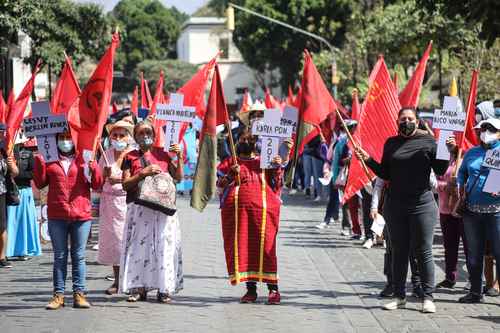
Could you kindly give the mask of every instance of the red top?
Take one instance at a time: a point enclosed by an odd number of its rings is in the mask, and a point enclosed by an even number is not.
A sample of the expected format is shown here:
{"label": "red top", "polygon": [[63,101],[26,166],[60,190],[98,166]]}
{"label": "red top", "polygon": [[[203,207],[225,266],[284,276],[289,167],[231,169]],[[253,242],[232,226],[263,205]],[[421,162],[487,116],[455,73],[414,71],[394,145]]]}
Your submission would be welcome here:
{"label": "red top", "polygon": [[159,166],[164,172],[168,172],[168,167],[171,162],[171,159],[168,153],[162,149],[164,148],[154,147],[149,151],[145,153],[138,150],[133,150],[126,154],[123,160],[122,165],[122,170],[130,170],[132,176],[138,174],[143,168],[140,157],[143,156],[148,164],[155,164]]}
{"label": "red top", "polygon": [[50,162],[46,163],[41,155],[36,155],[35,160],[33,178],[35,183],[38,188],[49,186],[47,202],[48,208],[48,218],[52,220],[79,221],[89,221],[92,219],[91,210],[90,189],[96,190],[100,190],[104,182],[101,171],[96,162],[92,162],[90,166],[92,176],[90,184],[84,174],[84,169],[85,163],[80,155],[73,160],[66,174],[60,161]]}

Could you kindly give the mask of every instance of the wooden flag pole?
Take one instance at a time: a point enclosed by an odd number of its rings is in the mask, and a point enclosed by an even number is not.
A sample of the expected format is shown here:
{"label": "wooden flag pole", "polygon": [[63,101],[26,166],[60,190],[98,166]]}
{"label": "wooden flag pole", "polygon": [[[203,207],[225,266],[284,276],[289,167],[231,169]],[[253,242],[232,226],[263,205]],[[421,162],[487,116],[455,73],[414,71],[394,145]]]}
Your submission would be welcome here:
{"label": "wooden flag pole", "polygon": [[[237,158],[235,146],[234,141],[232,134],[232,130],[231,125],[227,120],[225,125],[228,130],[228,136],[231,153],[233,159],[233,163],[236,165],[238,164],[237,162]],[[239,173],[236,178],[236,185],[240,185],[240,178]]]}
{"label": "wooden flag pole", "polygon": [[108,160],[105,152],[103,148],[101,143],[99,141],[98,146],[99,150],[100,150],[105,162],[106,166],[110,166],[109,160]]}
{"label": "wooden flag pole", "polygon": [[[339,108],[336,108],[336,112],[346,133],[349,140],[352,144],[354,148],[358,148],[359,145],[357,144],[349,131],[347,126],[338,109]],[[371,176],[367,167],[364,160],[360,159],[359,159],[361,163],[363,169],[366,175],[370,180]]]}

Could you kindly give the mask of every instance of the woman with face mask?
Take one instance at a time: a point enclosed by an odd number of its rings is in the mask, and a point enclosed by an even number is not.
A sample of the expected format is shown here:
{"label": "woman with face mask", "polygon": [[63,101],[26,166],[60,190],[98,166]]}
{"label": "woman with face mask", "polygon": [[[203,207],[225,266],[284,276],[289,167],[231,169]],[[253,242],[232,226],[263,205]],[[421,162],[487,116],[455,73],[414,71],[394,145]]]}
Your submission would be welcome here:
{"label": "woman with face mask", "polygon": [[177,213],[171,216],[157,210],[137,204],[133,201],[134,195],[138,189],[138,184],[147,177],[167,172],[176,183],[183,179],[183,162],[182,149],[177,143],[170,146],[169,152],[165,152],[163,148],[153,147],[155,133],[153,125],[148,121],[138,122],[134,129],[134,138],[140,149],[131,151],[125,155],[122,165],[122,180],[123,188],[127,193],[127,210],[121,257],[120,282],[120,291],[130,294],[128,302],[145,301],[149,290],[157,290],[157,301],[161,303],[170,303],[172,295],[183,289],[182,253],[180,224]]}
{"label": "woman with face mask", "polygon": [[48,227],[54,253],[53,276],[54,295],[45,308],[53,311],[64,306],[65,281],[67,274],[67,268],[68,254],[71,254],[73,289],[73,308],[89,308],[90,305],[85,296],[86,288],[86,276],[85,249],[91,226],[92,217],[90,196],[91,190],[100,190],[103,183],[102,174],[95,161],[85,162],[81,153],[76,153],[70,132],[66,131],[57,135],[58,160],[46,162],[41,154],[35,155],[34,176],[34,182],[39,189],[48,186],[47,204],[48,208]]}
{"label": "woman with face mask", "polygon": [[282,185],[283,161],[279,155],[273,158],[272,162],[273,168],[267,169],[260,169],[260,158],[256,152],[256,138],[247,129],[243,129],[239,137],[237,147],[237,164],[231,157],[221,162],[218,168],[218,180],[217,185],[221,190],[221,214],[224,245],[227,267],[231,284],[235,285],[246,281],[247,293],[240,299],[241,303],[254,303],[257,299],[257,282],[266,282],[269,291],[268,298],[268,304],[280,304],[280,297],[278,286],[276,248],[276,239],[279,223],[280,205],[280,193]]}
{"label": "woman with face mask", "polygon": [[492,193],[483,191],[486,182],[493,169],[483,165],[487,151],[500,150],[500,119],[490,118],[481,122],[474,128],[479,129],[481,144],[468,150],[464,156],[457,178],[459,197],[464,199],[466,208],[463,217],[464,231],[467,242],[467,263],[471,285],[470,292],[458,301],[462,303],[478,303],[483,302],[482,289],[482,278],[484,254],[486,241],[490,244],[492,253],[496,260],[496,269],[497,279],[500,273],[500,188]]}
{"label": "woman with face mask", "polygon": [[[380,163],[374,160],[361,148],[356,149],[357,156],[365,161],[368,167],[374,171],[376,175],[388,182],[387,191],[387,201],[385,205],[385,214],[393,252],[392,261],[392,271],[394,290],[394,299],[382,307],[387,310],[393,310],[405,307],[406,301],[406,283],[408,268],[408,261],[411,250],[415,251],[421,277],[421,285],[423,289],[422,313],[432,313],[437,311],[433,301],[434,279],[434,265],[432,251],[434,228],[438,220],[438,209],[429,182],[431,169],[438,175],[443,175],[448,167],[448,161],[436,160],[437,145],[434,138],[426,131],[418,130],[418,121],[415,109],[401,109],[398,116],[398,135],[388,139],[384,145],[382,159]],[[447,143],[450,150],[455,148],[454,139],[450,138]]]}
{"label": "woman with face mask", "polygon": [[105,182],[100,197],[99,230],[99,243],[97,261],[104,265],[113,266],[114,277],[115,279],[112,285],[105,292],[109,295],[116,294],[118,291],[120,258],[122,241],[127,209],[126,200],[126,193],[122,186],[122,176],[121,165],[124,157],[130,150],[129,143],[133,130],[133,125],[126,121],[120,120],[113,124],[106,125],[106,128],[109,134],[110,146],[104,153],[106,157],[101,157],[99,164],[104,176]]}

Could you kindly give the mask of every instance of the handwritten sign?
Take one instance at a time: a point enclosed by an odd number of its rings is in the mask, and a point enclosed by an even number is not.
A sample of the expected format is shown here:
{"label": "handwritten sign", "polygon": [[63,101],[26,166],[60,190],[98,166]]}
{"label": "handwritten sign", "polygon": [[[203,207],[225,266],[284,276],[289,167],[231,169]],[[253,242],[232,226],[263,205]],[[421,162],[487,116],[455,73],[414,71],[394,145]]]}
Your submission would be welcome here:
{"label": "handwritten sign", "polygon": [[165,129],[165,143],[164,150],[168,152],[170,145],[179,143],[180,125],[183,122],[192,123],[195,119],[196,115],[195,111],[196,107],[186,106],[183,105],[184,99],[184,94],[170,94],[170,104],[158,104],[156,111],[156,118],[160,120],[166,120],[167,122]]}
{"label": "handwritten sign", "polygon": [[500,149],[491,149],[486,152],[485,157],[483,164],[483,167],[500,170]]}
{"label": "handwritten sign", "polygon": [[488,193],[496,193],[494,194],[500,193],[500,170],[494,169],[490,169],[489,172],[488,177],[487,177],[482,191]]}
{"label": "handwritten sign", "polygon": [[293,130],[293,126],[282,126],[281,124],[271,123],[267,123],[264,121],[257,121],[253,124],[252,131],[253,135],[265,136],[280,137],[287,138],[292,136]]}
{"label": "handwritten sign", "polygon": [[40,102],[34,102],[31,104],[32,108],[32,117],[24,119],[23,123],[24,127],[24,131],[26,136],[39,136],[60,133],[64,131],[67,126],[66,117],[63,115],[50,115],[50,109],[49,102],[45,101]]}
{"label": "handwritten sign", "polygon": [[31,103],[32,111],[32,117],[24,120],[24,130],[26,136],[36,136],[38,149],[46,162],[58,161],[59,157],[57,147],[56,134],[59,133],[64,132],[67,127],[66,119],[64,115],[52,115],[50,112],[50,107],[49,102],[45,101],[40,102],[35,102]]}
{"label": "handwritten sign", "polygon": [[281,125],[284,126],[292,126],[293,128],[293,133],[297,132],[296,131],[297,122],[298,118],[298,109],[294,107],[290,106],[286,106],[284,110],[283,109],[283,114],[281,120]]}
{"label": "handwritten sign", "polygon": [[459,98],[455,96],[444,96],[443,109],[436,109],[434,114],[433,123],[433,128],[445,130],[463,132],[465,127],[466,118],[466,114],[463,110],[461,102]]}

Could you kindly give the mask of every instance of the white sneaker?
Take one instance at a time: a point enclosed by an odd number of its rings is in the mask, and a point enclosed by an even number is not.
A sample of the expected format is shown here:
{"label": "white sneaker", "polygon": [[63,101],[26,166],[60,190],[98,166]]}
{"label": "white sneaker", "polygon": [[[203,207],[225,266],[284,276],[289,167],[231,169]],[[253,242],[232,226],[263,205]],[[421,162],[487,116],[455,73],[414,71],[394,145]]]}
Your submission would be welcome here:
{"label": "white sneaker", "polygon": [[321,197],[320,196],[316,196],[313,201],[316,202],[317,202],[321,201]]}
{"label": "white sneaker", "polygon": [[350,236],[350,232],[345,230],[342,230],[340,234],[343,236]]}
{"label": "white sneaker", "polygon": [[395,310],[401,308],[405,308],[406,304],[406,299],[394,298],[396,299],[394,299],[388,303],[385,304],[381,307],[385,310]]}
{"label": "white sneaker", "polygon": [[92,249],[92,250],[97,251],[99,250],[99,245],[97,244],[93,246]]}
{"label": "white sneaker", "polygon": [[316,224],[316,228],[320,229],[324,229],[329,227],[329,225],[325,222],[323,222],[321,223],[317,225]]}
{"label": "white sneaker", "polygon": [[435,313],[436,311],[436,307],[433,301],[428,299],[426,299],[423,301],[422,308],[422,312],[425,313]]}
{"label": "white sneaker", "polygon": [[369,249],[373,247],[373,240],[369,238],[369,239],[366,240],[362,246],[367,249]]}
{"label": "white sneaker", "polygon": [[469,282],[468,281],[464,287],[465,290],[470,290],[471,286],[471,283]]}
{"label": "white sneaker", "polygon": [[295,189],[291,189],[288,194],[290,195],[294,195],[297,194],[297,190]]}

